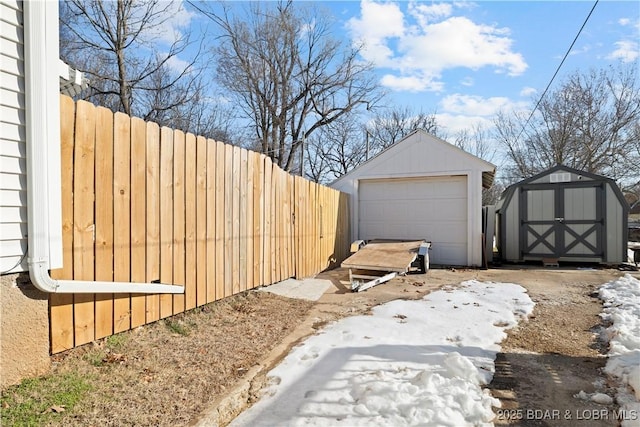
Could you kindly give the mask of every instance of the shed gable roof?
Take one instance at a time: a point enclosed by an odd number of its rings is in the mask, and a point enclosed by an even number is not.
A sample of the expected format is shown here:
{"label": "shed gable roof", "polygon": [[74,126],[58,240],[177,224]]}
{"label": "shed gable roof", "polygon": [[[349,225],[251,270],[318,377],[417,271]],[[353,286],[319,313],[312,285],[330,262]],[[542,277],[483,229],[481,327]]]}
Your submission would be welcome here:
{"label": "shed gable roof", "polygon": [[[605,176],[573,168],[560,164],[557,165],[528,178],[522,180],[507,187],[503,192],[496,206],[496,210],[500,211],[509,204],[517,188],[527,184],[532,184],[544,177],[559,172],[568,172],[573,174],[582,176],[594,181],[599,181],[607,183],[611,188],[623,209],[628,210],[629,206],[620,189],[614,180]],[[558,183],[555,185],[562,185],[562,183]]]}
{"label": "shed gable roof", "polygon": [[422,130],[416,130],[398,142],[382,151],[372,158],[352,170],[335,181],[334,185],[340,181],[357,177],[376,176],[401,176],[410,174],[419,175],[425,173],[442,173],[469,170],[480,170],[483,174],[483,187],[487,188],[492,185],[496,166]]}

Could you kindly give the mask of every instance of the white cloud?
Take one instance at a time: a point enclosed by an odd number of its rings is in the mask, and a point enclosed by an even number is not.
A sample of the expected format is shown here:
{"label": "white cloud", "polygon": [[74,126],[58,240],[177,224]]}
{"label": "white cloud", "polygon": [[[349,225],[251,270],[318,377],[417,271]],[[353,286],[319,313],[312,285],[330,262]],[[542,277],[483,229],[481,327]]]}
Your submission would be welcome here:
{"label": "white cloud", "polygon": [[577,55],[586,53],[590,51],[591,50],[591,46],[589,45],[585,45],[579,48],[572,49],[569,54],[573,56],[573,55]]}
{"label": "white cloud", "polygon": [[435,114],[438,125],[443,128],[444,132],[451,137],[462,131],[473,129],[479,126],[484,129],[490,129],[494,126],[492,121],[490,118],[478,116],[471,116],[442,113]]}
{"label": "white cloud", "polygon": [[472,86],[475,84],[475,80],[472,77],[468,76],[466,77],[464,77],[460,82],[461,85],[466,86]]}
{"label": "white cloud", "polygon": [[403,15],[397,4],[379,4],[364,0],[361,7],[362,16],[360,19],[352,18],[348,21],[347,25],[350,29],[356,44],[364,43],[363,54],[366,59],[372,61],[377,64],[385,64],[393,57],[393,52],[386,44],[387,38],[402,37],[404,29]]}
{"label": "white cloud", "polygon": [[444,128],[448,134],[454,134],[460,131],[473,128],[476,125],[481,125],[485,129],[490,129],[494,127],[493,119],[498,112],[503,111],[526,110],[529,104],[525,101],[514,101],[505,97],[493,97],[485,98],[480,96],[460,94],[459,93],[445,96],[439,103],[438,110],[440,113],[436,114],[437,123]]}
{"label": "white cloud", "polygon": [[431,4],[417,3],[413,1],[408,5],[409,12],[418,22],[421,27],[425,27],[432,21],[448,17],[452,14],[453,5],[449,3]]}
{"label": "white cloud", "polygon": [[179,73],[182,73],[189,66],[190,62],[181,59],[177,56],[172,56],[166,61],[166,65],[171,69]]}
{"label": "white cloud", "polygon": [[614,43],[616,48],[607,57],[608,59],[619,60],[626,63],[635,61],[640,55],[640,47],[637,41],[629,40],[621,40]]}
{"label": "white cloud", "polygon": [[397,3],[377,3],[370,0],[362,0],[361,5],[361,16],[350,20],[347,25],[354,41],[364,43],[363,55],[365,59],[371,61],[378,67],[393,70],[385,78],[382,83],[393,89],[414,91],[441,90],[443,85],[440,79],[442,72],[448,69],[461,67],[476,70],[485,67],[492,67],[498,72],[514,76],[522,74],[526,70],[527,65],[522,55],[512,50],[513,41],[509,36],[510,30],[493,25],[478,24],[463,16],[452,16],[457,3],[430,4],[426,5],[413,2],[409,3],[407,16],[403,13]]}
{"label": "white cloud", "polygon": [[440,92],[444,89],[444,85],[441,81],[416,75],[412,76],[398,76],[390,74],[387,74],[382,77],[381,82],[382,85],[391,89],[399,91],[419,92],[426,91]]}
{"label": "white cloud", "polygon": [[537,89],[530,87],[525,87],[520,91],[519,95],[523,97],[529,97],[537,93],[538,91]]}
{"label": "white cloud", "polygon": [[445,97],[440,101],[440,106],[442,110],[446,112],[472,116],[492,116],[501,110],[510,109],[519,105],[505,97],[492,97],[486,98],[479,96],[460,94],[453,94]]}
{"label": "white cloud", "polygon": [[152,32],[152,36],[165,43],[170,44],[174,43],[184,36],[183,31],[190,28],[192,19],[197,15],[189,11],[185,8],[182,0],[176,0],[178,1],[160,2],[157,9],[164,11],[156,17],[156,26]]}

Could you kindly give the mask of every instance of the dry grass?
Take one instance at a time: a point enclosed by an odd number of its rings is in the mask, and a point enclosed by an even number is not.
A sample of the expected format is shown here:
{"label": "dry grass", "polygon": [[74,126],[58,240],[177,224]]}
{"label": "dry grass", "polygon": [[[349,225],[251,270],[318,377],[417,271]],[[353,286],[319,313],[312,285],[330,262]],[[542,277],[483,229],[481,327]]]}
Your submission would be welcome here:
{"label": "dry grass", "polygon": [[90,388],[75,406],[56,416],[54,421],[49,420],[37,424],[97,426],[173,426],[190,424],[214,399],[222,395],[289,333],[307,314],[313,304],[306,301],[289,299],[262,292],[246,292],[208,305],[184,314],[111,337],[98,343],[74,349],[55,357],[53,376],[63,376],[71,372],[77,373],[89,383]]}

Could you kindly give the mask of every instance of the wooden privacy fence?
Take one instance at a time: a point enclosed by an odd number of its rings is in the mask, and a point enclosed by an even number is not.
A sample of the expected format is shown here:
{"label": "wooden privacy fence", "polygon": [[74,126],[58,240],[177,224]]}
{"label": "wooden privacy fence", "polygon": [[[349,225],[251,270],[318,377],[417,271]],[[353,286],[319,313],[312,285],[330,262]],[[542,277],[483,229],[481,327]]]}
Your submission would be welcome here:
{"label": "wooden privacy fence", "polygon": [[147,282],[158,280],[162,283],[184,285],[185,295],[104,294],[51,294],[50,302],[51,352],[55,353],[179,313],[258,286],[271,284],[292,277],[306,277],[333,266],[346,257],[349,244],[348,195],[285,172],[264,155],[148,122],[87,103],[61,96],[62,203],[64,267],[50,273],[57,279]]}

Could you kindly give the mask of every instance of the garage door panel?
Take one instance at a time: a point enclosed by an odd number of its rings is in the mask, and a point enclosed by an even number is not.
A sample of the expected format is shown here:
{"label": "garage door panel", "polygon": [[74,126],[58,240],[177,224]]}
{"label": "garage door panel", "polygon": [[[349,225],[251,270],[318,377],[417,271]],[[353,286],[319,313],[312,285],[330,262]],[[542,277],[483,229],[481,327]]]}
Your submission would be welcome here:
{"label": "garage door panel", "polygon": [[467,233],[465,224],[461,223],[443,223],[436,226],[431,227],[432,232],[431,235],[432,236],[431,240],[435,242],[443,243],[450,242],[456,242],[461,243],[466,241],[466,237]]}
{"label": "garage door panel", "polygon": [[466,239],[466,224],[462,222],[448,221],[450,222],[427,221],[414,223],[412,230],[413,238],[425,238],[433,242],[445,242],[449,241],[462,242]]}
{"label": "garage door panel", "polygon": [[[444,179],[437,183],[437,186],[441,197],[456,197],[461,198],[466,196],[466,180],[462,177],[457,177],[460,179],[454,180]],[[465,185],[462,187],[461,183]]]}
{"label": "garage door panel", "polygon": [[406,225],[395,223],[390,224],[384,221],[380,221],[378,222],[368,222],[361,227],[361,238],[366,240],[377,239],[410,239]]}
{"label": "garage door panel", "polygon": [[363,201],[360,205],[360,209],[364,211],[368,212],[367,222],[371,222],[384,221],[387,216],[386,207],[387,203],[380,202],[376,201]]}
{"label": "garage door panel", "polygon": [[430,259],[439,259],[438,264],[449,265],[460,265],[460,259],[465,258],[466,260],[466,254],[467,250],[466,245],[461,244],[442,243],[434,245],[430,253]]}
{"label": "garage door panel", "polygon": [[434,243],[431,255],[433,264],[463,265],[467,263],[467,184],[465,175],[453,177],[442,177],[410,179],[364,180],[359,183],[359,238],[367,240],[378,238],[387,239],[410,239],[423,238]]}

